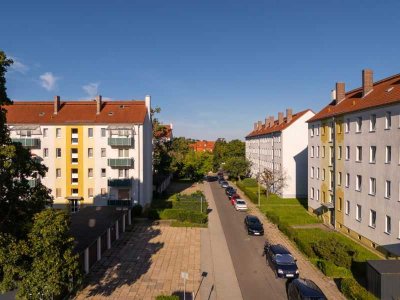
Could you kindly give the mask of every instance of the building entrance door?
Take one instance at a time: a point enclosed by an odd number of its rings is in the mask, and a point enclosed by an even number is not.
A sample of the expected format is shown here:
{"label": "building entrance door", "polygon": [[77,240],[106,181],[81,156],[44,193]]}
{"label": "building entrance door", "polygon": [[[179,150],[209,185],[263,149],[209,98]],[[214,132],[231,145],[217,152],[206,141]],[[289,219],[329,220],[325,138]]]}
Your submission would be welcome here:
{"label": "building entrance door", "polygon": [[118,192],[118,200],[130,200],[130,195],[129,191],[131,190],[127,189],[119,189]]}

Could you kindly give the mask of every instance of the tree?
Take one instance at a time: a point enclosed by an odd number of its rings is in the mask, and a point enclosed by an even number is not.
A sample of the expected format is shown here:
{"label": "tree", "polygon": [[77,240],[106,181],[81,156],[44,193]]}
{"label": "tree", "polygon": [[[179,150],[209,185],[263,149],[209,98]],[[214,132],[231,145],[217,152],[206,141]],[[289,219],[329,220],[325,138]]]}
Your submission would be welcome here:
{"label": "tree", "polygon": [[230,177],[235,178],[238,180],[241,180],[241,178],[246,176],[249,174],[250,168],[250,162],[244,157],[240,156],[236,156],[234,157],[229,157],[225,163],[224,166],[224,170],[228,172]]}
{"label": "tree", "polygon": [[229,158],[234,157],[245,157],[245,143],[239,140],[233,140],[228,143],[225,141],[217,141],[215,144],[213,152],[214,156],[213,164],[214,168],[214,170],[218,170],[221,166],[222,163],[226,163]]}
{"label": "tree", "polygon": [[81,282],[82,276],[80,269],[78,255],[73,253],[74,245],[74,240],[69,233],[69,228],[70,216],[66,211],[47,209],[35,215],[33,227],[29,234],[27,244],[29,248],[25,247],[26,251],[29,255],[31,262],[31,267],[25,273],[18,289],[18,296],[22,298],[31,299],[50,299],[64,295],[72,291],[75,286]]}
{"label": "tree", "polygon": [[193,149],[186,154],[184,161],[184,166],[183,171],[184,177],[189,178],[193,180],[197,180],[201,179],[205,175],[212,170],[213,155],[209,152],[195,152]]}
{"label": "tree", "polygon": [[154,175],[170,174],[171,157],[169,154],[171,143],[167,138],[168,133],[168,129],[164,126],[160,124],[159,120],[154,116],[161,112],[161,108],[157,107],[151,110],[151,114],[153,129],[153,169]]}
{"label": "tree", "polygon": [[283,190],[287,185],[287,177],[285,173],[283,171],[273,170],[266,168],[259,176],[259,180],[260,182],[265,188],[267,199],[270,194],[281,194]]}
{"label": "tree", "polygon": [[185,158],[189,151],[189,147],[190,141],[183,137],[177,137],[179,138],[174,138],[171,144],[170,154],[171,158],[171,162],[170,169],[173,174],[178,177],[183,177],[184,175],[184,164]]}

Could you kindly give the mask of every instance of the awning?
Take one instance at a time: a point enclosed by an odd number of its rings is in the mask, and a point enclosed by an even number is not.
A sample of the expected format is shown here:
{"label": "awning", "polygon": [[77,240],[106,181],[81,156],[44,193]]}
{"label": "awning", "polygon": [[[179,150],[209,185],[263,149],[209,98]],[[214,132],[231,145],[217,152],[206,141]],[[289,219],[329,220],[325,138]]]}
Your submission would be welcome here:
{"label": "awning", "polygon": [[83,200],[83,197],[79,196],[70,196],[65,198],[68,200]]}
{"label": "awning", "polygon": [[322,203],[320,204],[328,209],[334,209],[334,206],[332,202],[328,202],[326,203]]}
{"label": "awning", "polygon": [[40,126],[38,125],[18,125],[10,127],[10,130],[16,131],[19,130],[35,130],[40,128]]}

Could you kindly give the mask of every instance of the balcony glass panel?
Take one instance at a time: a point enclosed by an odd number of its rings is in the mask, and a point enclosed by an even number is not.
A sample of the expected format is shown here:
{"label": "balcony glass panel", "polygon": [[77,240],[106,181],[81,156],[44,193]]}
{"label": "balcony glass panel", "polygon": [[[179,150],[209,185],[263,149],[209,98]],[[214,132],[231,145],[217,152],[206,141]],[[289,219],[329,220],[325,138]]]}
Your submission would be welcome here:
{"label": "balcony glass panel", "polygon": [[126,167],[133,168],[134,164],[134,159],[132,158],[116,158],[114,159],[108,159],[108,166],[113,167]]}
{"label": "balcony glass panel", "polygon": [[133,138],[125,138],[117,137],[115,138],[108,138],[108,145],[111,146],[119,146],[132,147],[133,145]]}
{"label": "balcony glass panel", "polygon": [[109,179],[108,182],[108,186],[111,187],[131,187],[132,183],[132,180],[128,178],[129,179]]}
{"label": "balcony glass panel", "polygon": [[12,142],[17,142],[21,143],[23,147],[36,148],[40,148],[40,139],[38,138],[14,138],[13,137]]}

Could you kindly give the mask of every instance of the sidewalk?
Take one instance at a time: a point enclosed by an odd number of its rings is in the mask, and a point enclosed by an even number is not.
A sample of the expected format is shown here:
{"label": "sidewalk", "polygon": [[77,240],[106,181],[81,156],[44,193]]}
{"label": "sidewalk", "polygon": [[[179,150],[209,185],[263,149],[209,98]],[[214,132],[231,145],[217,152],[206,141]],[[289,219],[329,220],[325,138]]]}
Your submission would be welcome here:
{"label": "sidewalk", "polygon": [[209,207],[211,210],[208,216],[208,229],[201,231],[201,247],[200,251],[201,263],[201,271],[208,273],[202,283],[200,290],[200,295],[202,300],[226,299],[239,300],[243,299],[230,254],[214,200],[209,183],[205,183],[204,187],[204,191]]}
{"label": "sidewalk", "polygon": [[301,278],[305,278],[310,279],[318,285],[324,293],[328,299],[346,299],[337,287],[333,280],[327,277],[309,261],[307,257],[303,255],[291,241],[272,223],[268,220],[264,214],[260,212],[256,205],[251,202],[248,198],[234,183],[230,182],[230,185],[235,187],[240,197],[246,200],[250,212],[258,217],[263,222],[264,226],[266,240],[273,244],[282,244],[294,255],[297,260],[297,264],[300,272]]}

